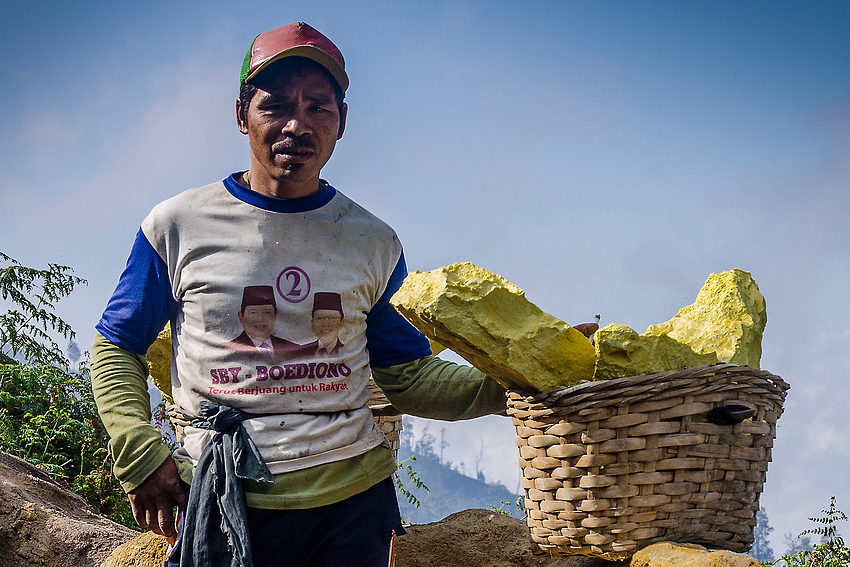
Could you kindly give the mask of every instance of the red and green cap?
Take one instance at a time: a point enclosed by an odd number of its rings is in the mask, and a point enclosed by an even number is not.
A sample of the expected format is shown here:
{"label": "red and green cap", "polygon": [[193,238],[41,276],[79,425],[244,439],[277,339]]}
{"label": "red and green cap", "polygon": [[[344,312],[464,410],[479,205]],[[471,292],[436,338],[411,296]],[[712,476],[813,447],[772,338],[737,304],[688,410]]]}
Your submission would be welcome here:
{"label": "red and green cap", "polygon": [[312,60],[324,67],[334,78],[344,93],[348,89],[349,83],[342,54],[336,46],[325,36],[304,22],[297,22],[264,32],[255,38],[245,57],[240,76],[240,86],[252,79],[274,62],[286,57],[295,56],[304,57]]}

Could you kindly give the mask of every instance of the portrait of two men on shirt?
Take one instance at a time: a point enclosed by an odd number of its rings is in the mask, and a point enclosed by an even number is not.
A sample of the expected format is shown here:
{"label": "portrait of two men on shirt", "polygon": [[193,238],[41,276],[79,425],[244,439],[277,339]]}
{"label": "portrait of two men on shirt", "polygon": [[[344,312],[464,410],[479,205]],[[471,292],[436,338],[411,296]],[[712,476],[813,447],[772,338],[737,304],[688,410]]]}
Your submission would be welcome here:
{"label": "portrait of two men on shirt", "polygon": [[273,334],[278,314],[278,310],[273,287],[269,285],[256,285],[244,287],[238,319],[243,329],[242,333],[222,346],[228,349],[245,354],[254,354],[265,360],[277,363],[287,360],[330,357],[338,354],[344,346],[339,337],[345,322],[340,293],[331,292],[316,292],[313,297],[311,328],[317,340],[304,344],[299,344]]}

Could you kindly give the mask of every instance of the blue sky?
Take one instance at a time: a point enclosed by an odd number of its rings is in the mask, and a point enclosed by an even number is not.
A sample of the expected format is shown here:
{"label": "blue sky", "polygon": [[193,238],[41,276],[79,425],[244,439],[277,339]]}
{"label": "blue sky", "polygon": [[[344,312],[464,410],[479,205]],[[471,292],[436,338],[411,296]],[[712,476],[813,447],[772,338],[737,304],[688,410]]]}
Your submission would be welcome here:
{"label": "blue sky", "polygon": [[[850,367],[850,230],[846,219],[850,216],[850,4],[843,2],[534,2],[240,2],[78,2],[31,2],[7,6],[0,27],[3,111],[0,122],[0,249],[28,265],[67,264],[90,283],[60,305],[84,348],[122,268],[139,223],[154,204],[182,190],[214,181],[248,166],[247,142],[235,128],[234,108],[240,64],[253,36],[272,27],[302,19],[330,36],[345,54],[350,78],[348,127],[323,177],[394,226],[401,237],[410,269],[427,270],[456,261],[471,261],[516,282],[543,309],[574,324],[601,314],[603,323],[625,323],[640,332],[690,304],[709,273],[738,268],[752,272],[767,300],[768,317],[762,366],[792,383],[762,501],[776,530],[774,550],[781,551],[782,533],[800,533],[834,493],[845,510],[850,508],[846,413]],[[519,474],[508,420],[492,418],[448,427],[451,461],[470,464],[487,438],[483,474],[513,489]]]}

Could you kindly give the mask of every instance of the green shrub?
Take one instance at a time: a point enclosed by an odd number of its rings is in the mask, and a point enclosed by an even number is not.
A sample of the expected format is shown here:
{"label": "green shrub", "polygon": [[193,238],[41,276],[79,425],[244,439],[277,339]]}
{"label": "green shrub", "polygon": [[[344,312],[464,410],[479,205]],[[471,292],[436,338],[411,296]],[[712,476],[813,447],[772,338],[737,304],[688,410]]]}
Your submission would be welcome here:
{"label": "green shrub", "polygon": [[840,521],[847,521],[847,517],[842,511],[838,510],[835,504],[835,497],[832,496],[828,510],[822,510],[824,517],[810,517],[809,520],[822,525],[819,527],[806,530],[799,535],[804,536],[808,534],[819,535],[822,539],[822,543],[814,545],[813,549],[800,551],[792,555],[784,555],[775,562],[765,562],[766,567],[847,567],[850,563],[850,550],[846,547],[843,539],[839,534],[835,522]]}
{"label": "green shrub", "polygon": [[77,374],[49,365],[2,364],[0,368],[0,450],[18,456],[39,467],[77,493],[83,496],[103,513],[125,525],[135,526],[126,496],[111,471],[111,460],[107,458],[107,436],[100,423],[89,379],[88,367],[82,364]]}
{"label": "green shrub", "polygon": [[22,356],[29,364],[44,364],[68,369],[68,362],[63,352],[50,333],[57,333],[67,339],[73,339],[74,333],[69,324],[54,313],[54,304],[71,293],[76,285],[87,283],[83,279],[72,275],[73,270],[66,266],[49,264],[47,270],[40,270],[24,266],[6,254],[0,252],[0,260],[7,266],[0,268],[0,299],[11,302],[13,307],[0,315],[0,363],[16,363],[15,357]]}
{"label": "green shrub", "polygon": [[70,267],[52,264],[45,271],[27,267],[0,251],[0,295],[0,300],[11,303],[11,308],[0,314],[0,450],[18,456],[43,469],[52,477],[84,497],[104,514],[129,527],[135,527],[127,498],[111,471],[107,448],[108,437],[99,419],[91,387],[88,365],[82,363],[75,373],[69,368],[70,364],[52,334],[71,340],[75,334],[68,324],[54,313],[55,303],[72,292],[75,286],[86,281],[73,275]]}

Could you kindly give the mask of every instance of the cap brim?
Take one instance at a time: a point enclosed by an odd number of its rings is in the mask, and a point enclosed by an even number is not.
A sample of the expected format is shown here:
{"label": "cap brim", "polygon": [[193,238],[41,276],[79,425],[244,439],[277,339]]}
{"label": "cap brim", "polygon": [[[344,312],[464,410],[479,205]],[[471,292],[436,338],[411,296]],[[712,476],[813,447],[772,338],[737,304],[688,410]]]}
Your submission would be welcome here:
{"label": "cap brim", "polygon": [[349,85],[349,79],[344,69],[335,58],[320,48],[310,45],[301,45],[286,49],[265,61],[261,64],[245,78],[245,83],[249,82],[270,65],[275,62],[283,58],[295,56],[304,57],[312,60],[324,67],[333,77],[344,93]]}

